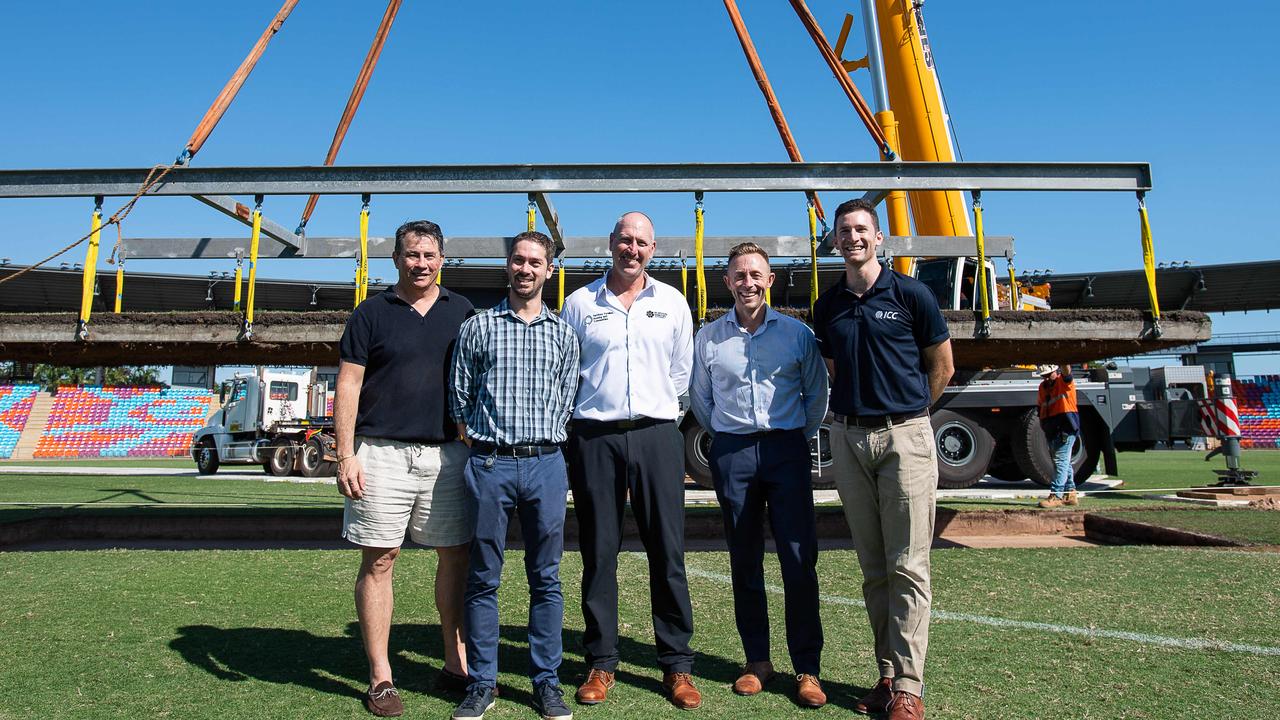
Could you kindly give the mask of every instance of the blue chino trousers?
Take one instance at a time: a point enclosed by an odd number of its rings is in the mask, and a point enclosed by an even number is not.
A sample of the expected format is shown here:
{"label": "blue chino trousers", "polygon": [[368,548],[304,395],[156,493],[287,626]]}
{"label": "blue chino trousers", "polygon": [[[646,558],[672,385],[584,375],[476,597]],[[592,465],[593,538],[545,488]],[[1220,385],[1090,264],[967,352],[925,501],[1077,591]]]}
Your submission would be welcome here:
{"label": "blue chino trousers", "polygon": [[568,483],[564,458],[560,452],[526,458],[482,454],[473,450],[464,471],[468,495],[468,507],[475,529],[465,596],[466,647],[469,677],[473,685],[496,686],[500,629],[497,593],[500,585],[509,519],[514,511],[519,517],[525,548],[525,567],[530,596],[528,639],[530,650],[529,675],[535,688],[544,683],[559,684],[557,672],[562,659],[563,598],[559,576]]}
{"label": "blue chino trousers", "polygon": [[730,558],[735,618],[747,662],[770,661],[769,624],[763,566],[765,545],[764,524],[767,516],[774,539],[783,577],[786,637],[794,673],[819,675],[823,633],[820,619],[818,579],[816,569],[818,554],[808,444],[800,429],[752,436],[718,433],[712,440],[709,459],[715,488],[722,511]]}

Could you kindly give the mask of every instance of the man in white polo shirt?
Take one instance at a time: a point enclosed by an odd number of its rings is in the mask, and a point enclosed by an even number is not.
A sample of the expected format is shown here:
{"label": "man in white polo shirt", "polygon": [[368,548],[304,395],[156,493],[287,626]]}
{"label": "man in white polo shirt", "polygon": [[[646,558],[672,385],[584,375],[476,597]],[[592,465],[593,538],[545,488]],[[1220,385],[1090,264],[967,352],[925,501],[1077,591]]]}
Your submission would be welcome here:
{"label": "man in white polo shirt", "polygon": [[702,698],[692,682],[692,614],[684,563],[684,495],[683,438],[675,422],[679,414],[678,397],[687,390],[692,364],[692,318],[687,302],[678,290],[648,276],[644,269],[656,250],[653,222],[642,212],[628,212],[619,218],[609,238],[613,265],[604,277],[576,291],[566,300],[561,317],[575,329],[581,344],[581,362],[569,466],[583,562],[582,605],[585,622],[584,642],[589,673],[576,695],[578,703],[595,704],[606,700],[619,661],[617,559],[621,544],[623,512],[628,496],[649,559],[652,615],[659,664],[664,674],[663,686],[675,705],[688,710],[699,706]]}

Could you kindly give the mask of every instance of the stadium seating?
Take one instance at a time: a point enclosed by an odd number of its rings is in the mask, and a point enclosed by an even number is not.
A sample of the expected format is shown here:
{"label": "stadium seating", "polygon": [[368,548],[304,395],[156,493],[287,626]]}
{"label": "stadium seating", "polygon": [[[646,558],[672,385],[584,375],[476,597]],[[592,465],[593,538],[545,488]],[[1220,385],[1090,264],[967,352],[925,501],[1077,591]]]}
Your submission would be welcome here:
{"label": "stadium seating", "polygon": [[45,428],[33,453],[35,458],[183,456],[189,452],[193,433],[205,424],[212,399],[209,391],[191,388],[127,387],[87,387],[59,387]]}
{"label": "stadium seating", "polygon": [[11,457],[32,410],[38,390],[37,385],[15,385],[11,386],[0,386],[0,459],[7,459]]}
{"label": "stadium seating", "polygon": [[1260,375],[1251,377],[1241,378],[1233,381],[1233,394],[1236,401],[1241,427],[1241,446],[1245,448],[1280,448],[1280,375]]}

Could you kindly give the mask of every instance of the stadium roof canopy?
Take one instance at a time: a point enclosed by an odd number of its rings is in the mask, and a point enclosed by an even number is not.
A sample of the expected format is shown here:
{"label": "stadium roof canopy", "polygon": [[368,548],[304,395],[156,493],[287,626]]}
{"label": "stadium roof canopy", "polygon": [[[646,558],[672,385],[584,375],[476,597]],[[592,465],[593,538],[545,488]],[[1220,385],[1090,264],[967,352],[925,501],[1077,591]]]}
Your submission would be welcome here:
{"label": "stadium roof canopy", "polygon": [[[1156,270],[1158,297],[1162,310],[1186,309],[1207,312],[1229,312],[1280,309],[1280,260],[1210,265],[1177,264]],[[1090,273],[1051,275],[1033,278],[1033,282],[1047,282],[1051,285],[1050,306],[1061,309],[1094,308],[1131,308],[1144,309],[1148,306],[1145,275],[1141,269]]]}

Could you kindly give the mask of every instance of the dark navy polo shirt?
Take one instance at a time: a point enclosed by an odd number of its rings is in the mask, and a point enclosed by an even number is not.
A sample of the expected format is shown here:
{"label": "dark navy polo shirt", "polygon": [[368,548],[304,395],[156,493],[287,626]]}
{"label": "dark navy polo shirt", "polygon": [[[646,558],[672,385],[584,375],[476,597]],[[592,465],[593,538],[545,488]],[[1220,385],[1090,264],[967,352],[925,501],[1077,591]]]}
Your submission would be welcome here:
{"label": "dark navy polo shirt", "polygon": [[921,282],[883,266],[873,286],[860,298],[848,289],[843,274],[838,282],[819,297],[815,305],[813,327],[823,356],[834,360],[835,376],[832,383],[830,409],[838,414],[870,416],[913,413],[929,408],[931,397],[921,350],[949,338],[949,331],[933,292]]}
{"label": "dark navy polo shirt", "polygon": [[448,387],[450,365],[460,325],[474,312],[472,304],[464,297],[441,288],[439,296],[424,317],[390,289],[364,300],[351,314],[340,343],[340,360],[365,366],[355,427],[356,435],[416,443],[441,443],[457,437],[456,426],[448,411]]}

